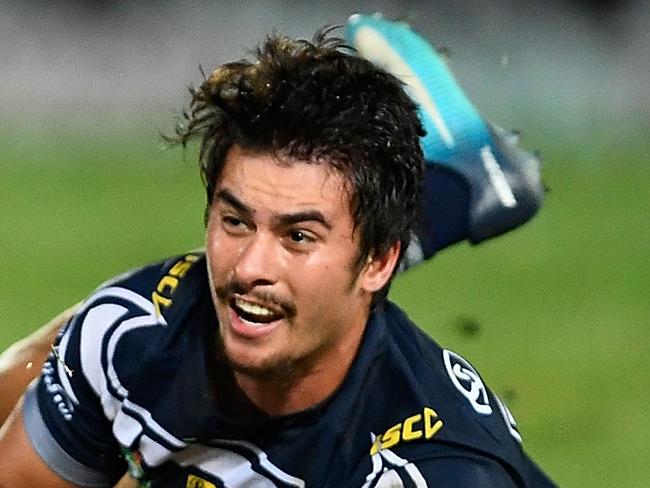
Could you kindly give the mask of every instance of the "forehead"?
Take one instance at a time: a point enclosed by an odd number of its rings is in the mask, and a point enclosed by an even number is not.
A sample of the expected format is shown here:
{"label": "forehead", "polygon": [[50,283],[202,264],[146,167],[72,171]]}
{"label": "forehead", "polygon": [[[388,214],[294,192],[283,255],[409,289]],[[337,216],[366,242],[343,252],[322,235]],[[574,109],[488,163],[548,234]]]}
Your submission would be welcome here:
{"label": "forehead", "polygon": [[229,151],[222,171],[216,186],[216,191],[227,190],[248,205],[259,206],[271,211],[282,212],[314,208],[333,215],[344,213],[350,214],[350,186],[346,177],[332,165],[325,162],[306,162],[265,152],[252,152],[235,145]]}

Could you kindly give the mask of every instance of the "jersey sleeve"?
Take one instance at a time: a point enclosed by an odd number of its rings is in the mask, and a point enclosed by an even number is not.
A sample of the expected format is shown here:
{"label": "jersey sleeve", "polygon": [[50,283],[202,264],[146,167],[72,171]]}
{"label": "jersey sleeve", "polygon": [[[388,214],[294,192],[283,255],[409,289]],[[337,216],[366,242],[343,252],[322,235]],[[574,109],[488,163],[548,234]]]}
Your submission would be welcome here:
{"label": "jersey sleeve", "polygon": [[[125,471],[126,466],[121,457],[121,448],[113,433],[113,422],[127,393],[113,362],[113,356],[120,333],[133,317],[154,317],[151,303],[129,289],[109,286],[96,292],[82,307],[62,331],[43,367],[39,380],[28,389],[23,406],[26,432],[35,450],[48,466],[61,477],[77,485],[85,487],[112,487]],[[142,307],[150,309],[143,312]]]}

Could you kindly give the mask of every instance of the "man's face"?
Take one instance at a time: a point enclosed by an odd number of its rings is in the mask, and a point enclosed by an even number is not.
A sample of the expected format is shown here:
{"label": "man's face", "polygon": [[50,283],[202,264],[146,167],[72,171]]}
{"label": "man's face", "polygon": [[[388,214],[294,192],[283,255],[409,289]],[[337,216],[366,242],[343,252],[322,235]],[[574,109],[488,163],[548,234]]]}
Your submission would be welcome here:
{"label": "man's face", "polygon": [[206,250],[213,297],[220,325],[222,344],[226,355],[236,371],[255,377],[275,377],[325,366],[345,350],[356,349],[367,320],[372,293],[377,286],[367,280],[369,264],[358,270],[355,265],[359,252],[359,242],[350,210],[350,200],[345,178],[329,165],[278,159],[269,154],[247,152],[236,146],[230,150],[216,188],[208,219]]}

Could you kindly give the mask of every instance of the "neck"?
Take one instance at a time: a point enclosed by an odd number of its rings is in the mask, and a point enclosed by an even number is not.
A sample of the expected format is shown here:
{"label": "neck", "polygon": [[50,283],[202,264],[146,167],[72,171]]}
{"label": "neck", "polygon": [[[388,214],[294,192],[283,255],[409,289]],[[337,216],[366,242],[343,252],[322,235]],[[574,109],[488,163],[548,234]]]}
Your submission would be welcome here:
{"label": "neck", "polygon": [[261,378],[257,376],[239,372],[234,373],[236,384],[248,399],[258,409],[268,415],[273,416],[289,415],[315,406],[329,398],[342,384],[349,370],[359,348],[365,328],[365,320],[362,325],[353,331],[349,331],[345,340],[332,346],[311,360],[309,365],[293,370],[288,374]]}

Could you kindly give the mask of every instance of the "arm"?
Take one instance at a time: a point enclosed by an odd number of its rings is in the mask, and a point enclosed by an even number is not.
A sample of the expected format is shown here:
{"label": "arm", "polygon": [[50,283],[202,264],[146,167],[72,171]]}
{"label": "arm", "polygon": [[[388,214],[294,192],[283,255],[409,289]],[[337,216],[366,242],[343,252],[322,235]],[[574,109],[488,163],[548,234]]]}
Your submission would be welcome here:
{"label": "arm", "polygon": [[48,468],[34,450],[25,431],[22,412],[22,402],[19,402],[5,423],[0,429],[0,488],[5,488],[23,486],[46,486],[52,488],[68,488],[77,486],[64,480]]}
{"label": "arm", "polygon": [[70,318],[79,305],[74,305],[61,313],[39,329],[11,346],[4,352],[0,356],[0,426],[4,422],[29,383],[40,374],[42,364],[47,357],[58,332]]}
{"label": "arm", "polygon": [[[0,356],[0,382],[3,394],[0,398],[0,488],[15,486],[46,486],[55,488],[76,486],[63,480],[49,469],[35,452],[27,437],[23,424],[22,403],[17,400],[23,394],[27,384],[36,377],[36,373],[40,372],[40,367],[24,368],[30,362],[40,365],[46,358],[58,332],[74,313],[78,304],[64,311],[31,335],[12,346]],[[113,488],[136,488],[136,482],[126,474]],[[26,474],[23,469],[12,472],[17,466],[26,466]],[[13,414],[10,410],[15,407]]]}
{"label": "arm", "polygon": [[[111,434],[111,423],[104,413],[98,396],[96,381],[100,381],[103,376],[99,354],[85,355],[87,370],[81,368],[82,352],[80,338],[82,326],[86,321],[79,316],[81,310],[73,317],[62,333],[57,335],[55,344],[58,348],[58,355],[49,354],[42,367],[37,368],[41,374],[40,380],[29,386],[25,394],[4,425],[0,434],[0,488],[23,486],[51,486],[56,488],[72,486],[93,487],[112,487],[124,473],[125,467],[119,456],[119,446]],[[93,341],[101,341],[104,336],[90,334]],[[88,369],[96,373],[91,379],[87,376]],[[130,485],[117,485],[125,488]],[[90,321],[90,327],[96,325]]]}

